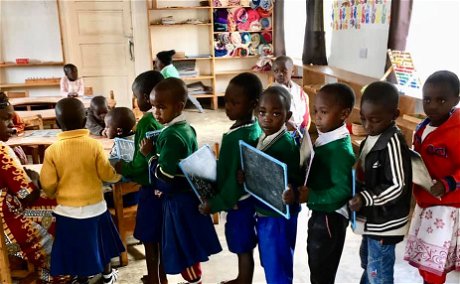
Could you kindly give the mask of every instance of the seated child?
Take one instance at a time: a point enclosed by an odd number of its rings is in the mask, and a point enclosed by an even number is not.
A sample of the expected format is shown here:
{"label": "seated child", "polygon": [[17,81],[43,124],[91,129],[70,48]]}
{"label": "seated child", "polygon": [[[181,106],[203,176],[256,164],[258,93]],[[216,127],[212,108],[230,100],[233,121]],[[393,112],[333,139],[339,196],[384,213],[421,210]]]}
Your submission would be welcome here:
{"label": "seated child", "polygon": [[[104,129],[106,136],[110,139],[114,139],[115,137],[122,138],[134,141],[134,134],[133,129],[136,123],[133,111],[131,109],[124,107],[116,107],[108,112],[105,118],[105,129]],[[123,195],[123,207],[129,207],[134,205],[138,203],[139,192],[132,192],[127,194]],[[112,191],[104,192],[104,198],[106,201],[109,208],[114,208],[113,195]],[[112,161],[117,162],[119,161],[115,145],[110,152],[109,159],[112,164]]]}
{"label": "seated child", "polygon": [[[258,201],[256,204],[257,220],[256,226],[260,257],[262,265],[264,268],[266,283],[292,283],[293,279],[293,258],[296,240],[297,226],[297,219],[300,206],[294,202],[290,207],[291,215],[289,221],[279,214]],[[287,132],[286,123],[291,117],[290,105],[291,103],[291,97],[288,90],[281,86],[273,86],[268,88],[263,92],[258,105],[258,122],[263,132],[258,141],[257,148],[262,151],[287,165],[288,177],[288,183],[295,188],[301,183],[300,162],[300,158],[299,149],[291,135]]]}
{"label": "seated child", "polygon": [[56,204],[55,200],[46,198],[40,196],[40,190],[37,173],[23,168],[17,157],[11,148],[5,143],[13,136],[12,109],[7,97],[4,93],[0,92],[0,214],[3,221],[3,226],[1,234],[4,234],[9,255],[19,256],[25,259],[34,265],[38,272],[39,279],[45,283],[51,282],[49,274],[49,258],[53,241],[54,225],[52,211]]}
{"label": "seated child", "polygon": [[[159,136],[153,148],[152,143],[143,143],[142,153],[147,156],[151,156],[150,170],[155,177],[155,187],[161,191],[163,198],[163,223],[162,252],[164,264],[164,269],[167,274],[176,274],[181,273],[185,280],[191,283],[201,283],[201,271],[200,262],[208,261],[208,256],[220,252],[221,248],[211,218],[203,215],[198,210],[199,200],[190,187],[179,167],[179,162],[197,150],[196,132],[187,122],[182,113],[187,99],[187,88],[182,80],[175,78],[169,78],[159,82],[150,95],[150,99],[155,109],[154,114],[158,121],[166,126]],[[155,152],[151,151],[155,148]]]}
{"label": "seated child", "polygon": [[78,77],[78,70],[76,66],[72,64],[66,64],[63,68],[65,76],[61,78],[60,85],[60,89],[62,97],[75,97],[80,96],[80,97],[84,95],[84,84],[83,79]]}
{"label": "seated child", "polygon": [[104,132],[105,126],[104,118],[109,110],[107,99],[103,96],[96,96],[91,99],[90,105],[87,111],[87,116],[85,128],[87,128],[90,132],[90,134],[98,136],[106,136]]}
{"label": "seated child", "polygon": [[116,271],[111,268],[110,259],[117,256],[125,250],[103,198],[102,182],[117,182],[120,178],[109,162],[100,142],[89,137],[89,131],[84,128],[86,118],[84,105],[81,101],[74,98],[63,98],[56,105],[56,119],[63,132],[58,135],[58,141],[49,146],[45,151],[44,160],[40,176],[40,181],[44,191],[50,197],[55,198],[58,204],[54,210],[54,215],[56,219],[56,235],[51,254],[51,275],[68,275],[77,276],[78,283],[88,283],[88,277],[102,272],[103,283],[114,283],[117,276]]}
{"label": "seated child", "polygon": [[[217,163],[217,178],[218,194],[200,206],[200,212],[207,214],[222,211],[228,211],[225,229],[225,234],[229,250],[234,253],[238,254],[238,262],[239,272],[238,276],[233,282],[238,283],[252,283],[254,267],[253,250],[256,246],[257,240],[255,232],[255,211],[253,201],[237,181],[237,171],[241,168],[239,140],[241,140],[255,147],[261,130],[254,118],[254,111],[263,89],[261,81],[256,75],[249,73],[242,73],[231,79],[225,93],[225,108],[228,118],[235,122],[227,133],[223,135],[219,157]],[[232,283],[231,280],[225,283]]]}
{"label": "seated child", "polygon": [[[459,104],[460,83],[457,75],[449,71],[437,71],[428,77],[423,87],[423,108],[428,117],[417,128],[414,139],[414,149],[421,155],[432,179],[436,181],[429,192],[417,185],[412,188],[416,201],[416,206],[413,214],[408,237],[404,259],[417,268],[425,283],[444,283],[446,279],[446,274],[453,270],[460,271],[460,233],[459,229],[460,215],[460,153],[459,149],[460,141],[459,131],[460,127],[460,110],[455,106]],[[425,255],[426,251],[434,252],[431,257],[419,257]]]}
{"label": "seated child", "polygon": [[308,201],[308,206],[312,211],[308,224],[307,249],[311,283],[334,283],[345,240],[348,218],[347,201],[352,197],[352,169],[355,159],[349,132],[345,125],[345,121],[353,108],[355,99],[353,90],[345,84],[336,83],[323,86],[316,95],[314,106],[314,114],[315,122],[318,132],[318,137],[314,144],[315,153],[309,174],[307,186],[300,189],[300,203]]}
{"label": "seated child", "polygon": [[293,113],[287,125],[289,131],[293,131],[297,128],[303,132],[308,131],[310,124],[309,101],[308,95],[303,90],[300,86],[293,81],[291,79],[293,73],[294,65],[292,59],[286,56],[280,56],[275,59],[272,67],[274,76],[276,83],[285,86],[289,90],[291,97],[291,106],[290,111]]}
{"label": "seated child", "polygon": [[159,244],[162,234],[162,199],[155,192],[154,184],[150,184],[148,170],[148,160],[140,151],[140,144],[146,136],[147,132],[161,129],[162,125],[158,122],[150,111],[152,107],[149,97],[152,90],[158,83],[164,79],[162,75],[156,71],[147,71],[137,76],[132,85],[132,91],[137,103],[139,110],[143,112],[143,116],[138,122],[134,139],[134,156],[131,162],[120,161],[115,165],[116,171],[125,177],[141,185],[139,192],[139,197],[134,234],[135,238],[141,241],[144,245],[146,253],[147,275],[142,278],[149,283],[163,282],[167,281],[160,262]]}
{"label": "seated child", "polygon": [[399,115],[398,105],[399,97],[398,91],[395,86],[387,82],[374,82],[367,86],[362,96],[360,111],[362,124],[368,134],[367,138],[362,142],[359,156],[356,166],[356,194],[349,202],[350,209],[357,212],[357,226],[355,231],[363,235],[360,251],[361,266],[364,270],[361,280],[362,283],[394,283],[395,245],[402,241],[407,232],[411,197],[412,177],[410,152],[402,134],[396,126],[395,121]]}
{"label": "seated child", "polygon": [[[169,78],[171,77],[176,78],[180,78],[180,74],[176,68],[172,63],[172,58],[175,53],[175,50],[171,50],[167,51],[162,51],[158,53],[157,53],[156,57],[155,66],[156,70],[159,70],[164,77],[165,78]],[[200,113],[204,112],[204,111],[201,105],[197,99],[193,96],[192,95],[188,95],[188,100],[193,103],[194,106],[198,109]]]}

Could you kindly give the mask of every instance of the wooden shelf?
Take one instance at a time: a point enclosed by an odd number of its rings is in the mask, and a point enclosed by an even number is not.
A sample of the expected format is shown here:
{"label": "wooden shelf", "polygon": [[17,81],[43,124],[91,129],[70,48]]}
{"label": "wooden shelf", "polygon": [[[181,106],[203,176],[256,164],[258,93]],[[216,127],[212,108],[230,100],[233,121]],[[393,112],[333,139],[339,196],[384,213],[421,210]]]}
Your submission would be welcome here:
{"label": "wooden shelf", "polygon": [[257,71],[249,69],[245,70],[236,70],[220,71],[216,71],[215,74],[216,76],[220,76],[233,75],[242,73],[246,72],[255,73],[259,73],[263,74],[265,73],[269,74],[272,72],[270,71]]}
{"label": "wooden shelf", "polygon": [[225,95],[225,93],[223,92],[218,92],[220,93],[216,93],[216,96],[220,97],[224,97]]}
{"label": "wooden shelf", "polygon": [[194,26],[209,26],[213,25],[211,23],[207,23],[193,24],[182,23],[180,24],[151,24],[150,27],[173,27]]}
{"label": "wooden shelf", "polygon": [[206,80],[213,79],[214,77],[210,75],[204,75],[204,76],[188,77],[181,77],[181,79],[185,81],[198,80]]}
{"label": "wooden shelf", "polygon": [[249,55],[247,56],[234,56],[236,57],[231,56],[215,57],[216,60],[235,59],[248,59],[253,58],[251,59],[256,58],[260,56],[253,55]]}
{"label": "wooden shelf", "polygon": [[214,6],[211,8],[216,9],[224,9],[239,8],[251,8],[251,6],[243,6],[237,5],[239,6],[224,6],[214,7]]}
{"label": "wooden shelf", "polygon": [[56,83],[37,83],[33,84],[17,83],[2,84],[1,83],[0,88],[6,89],[21,88],[30,88],[49,87],[53,87],[58,86],[61,84],[58,82]]}
{"label": "wooden shelf", "polygon": [[213,7],[207,6],[190,6],[188,7],[159,7],[151,9],[149,9],[149,11],[166,10],[186,10],[203,9],[210,9]]}
{"label": "wooden shelf", "polygon": [[262,30],[260,31],[232,31],[234,32],[227,31],[217,32],[213,32],[213,34],[217,34],[232,33],[257,33],[270,32],[271,34],[272,30]]}
{"label": "wooden shelf", "polygon": [[42,62],[38,63],[21,64],[11,63],[6,63],[0,64],[0,68],[17,67],[29,67],[48,66],[62,66],[65,64],[62,62]]}

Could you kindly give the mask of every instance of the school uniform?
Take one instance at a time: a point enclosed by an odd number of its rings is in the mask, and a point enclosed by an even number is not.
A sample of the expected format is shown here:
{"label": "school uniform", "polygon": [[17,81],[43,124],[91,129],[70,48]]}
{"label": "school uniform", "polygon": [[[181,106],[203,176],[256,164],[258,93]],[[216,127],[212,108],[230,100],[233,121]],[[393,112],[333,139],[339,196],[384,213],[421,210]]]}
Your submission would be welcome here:
{"label": "school uniform", "polygon": [[355,159],[348,130],[344,124],[337,129],[325,133],[319,132],[319,137],[315,142],[314,149],[315,153],[310,171],[307,185],[309,192],[307,205],[312,211],[308,224],[308,235],[307,242],[308,262],[310,270],[310,283],[334,283],[345,240],[348,223],[348,215],[347,202],[352,196],[352,169]]}
{"label": "school uniform", "polygon": [[[179,162],[197,150],[197,143],[195,130],[187,122],[184,115],[180,115],[165,126],[156,143],[156,156],[150,160],[150,170],[155,180],[156,188],[162,192],[163,199],[163,219],[162,250],[164,270],[168,274],[176,274],[181,273],[184,277],[184,271],[208,259],[210,255],[220,252],[221,248],[211,218],[200,214],[198,210],[199,200],[191,189],[179,167]],[[194,269],[191,273],[197,276],[198,272]],[[193,281],[200,277],[192,277]]]}
{"label": "school uniform", "polygon": [[109,162],[100,142],[89,137],[89,132],[86,128],[61,132],[56,142],[46,149],[44,160],[40,175],[40,182],[45,193],[50,197],[56,198],[58,204],[53,211],[56,218],[56,235],[51,254],[51,275],[66,275],[89,276],[101,273],[112,257],[118,256],[124,248],[103,198],[102,182],[117,182],[120,178]]}
{"label": "school uniform", "polygon": [[230,251],[237,254],[249,252],[253,250],[257,243],[257,239],[255,231],[255,211],[253,199],[249,195],[237,181],[237,172],[241,167],[239,141],[243,141],[253,146],[256,146],[261,130],[257,122],[255,121],[232,129],[223,135],[219,157],[217,163],[217,179],[218,193],[212,199],[208,200],[212,212],[228,211],[225,227],[225,234],[228,246]]}
{"label": "school uniform", "polygon": [[[295,246],[297,229],[297,219],[300,206],[297,204],[289,206],[291,215],[289,221],[278,213],[269,208],[260,202],[256,202],[257,221],[256,226],[261,263],[264,268],[267,283],[275,283],[279,284],[292,283],[293,277],[293,258]],[[257,148],[274,158],[286,164],[288,172],[288,181],[294,189],[301,183],[300,170],[300,158],[299,149],[294,140],[287,131],[285,126],[276,133],[269,136],[262,134],[258,140]]]}

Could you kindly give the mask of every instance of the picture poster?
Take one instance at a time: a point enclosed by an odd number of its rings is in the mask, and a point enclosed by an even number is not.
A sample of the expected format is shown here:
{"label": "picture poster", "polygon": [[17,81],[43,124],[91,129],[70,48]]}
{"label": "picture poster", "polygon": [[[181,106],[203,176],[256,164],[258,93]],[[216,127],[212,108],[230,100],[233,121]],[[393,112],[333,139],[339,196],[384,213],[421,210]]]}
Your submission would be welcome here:
{"label": "picture poster", "polygon": [[309,134],[307,131],[303,137],[300,147],[300,165],[302,169],[305,169],[306,175],[304,183],[306,186],[311,166],[313,161],[314,155],[314,151],[312,142]]}
{"label": "picture poster", "polygon": [[217,162],[214,154],[209,145],[205,145],[188,157],[180,162],[179,165],[187,180],[191,186],[194,192],[200,200],[202,202],[213,197],[217,191]]}
{"label": "picture poster", "polygon": [[287,186],[287,165],[279,161],[259,150],[240,140],[240,146],[241,164],[245,177],[244,187],[247,192],[266,205],[287,219],[290,219],[289,206],[285,204],[282,199],[282,195]]}
{"label": "picture poster", "polygon": [[114,144],[116,156],[114,158],[122,160],[129,162],[133,160],[134,153],[135,149],[135,145],[134,141],[126,139],[120,138],[114,138]]}
{"label": "picture poster", "polygon": [[421,87],[421,83],[414,66],[414,64],[410,53],[406,51],[388,50],[388,54],[398,86],[407,87],[418,89],[422,88]]}
{"label": "picture poster", "polygon": [[332,10],[332,29],[337,30],[360,29],[363,25],[376,24],[387,24],[390,22],[391,2],[390,0],[334,0]]}

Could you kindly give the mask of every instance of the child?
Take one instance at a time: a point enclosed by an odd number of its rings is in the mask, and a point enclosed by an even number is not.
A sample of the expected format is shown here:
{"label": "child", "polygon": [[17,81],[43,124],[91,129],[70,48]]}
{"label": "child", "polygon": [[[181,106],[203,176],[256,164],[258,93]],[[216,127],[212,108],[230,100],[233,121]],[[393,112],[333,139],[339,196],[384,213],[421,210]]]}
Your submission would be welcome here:
{"label": "child", "polygon": [[357,193],[349,202],[350,209],[357,212],[357,226],[355,231],[363,234],[360,250],[361,266],[364,270],[360,283],[394,283],[393,277],[395,258],[395,245],[403,240],[408,228],[408,218],[410,207],[412,179],[410,153],[403,136],[395,124],[395,120],[399,116],[398,103],[399,99],[396,87],[387,82],[375,82],[367,86],[361,99],[360,113],[363,126],[368,134],[367,138],[362,142],[356,169],[356,186]]}
{"label": "child", "polygon": [[40,181],[46,194],[50,197],[55,198],[58,204],[54,210],[54,214],[56,218],[56,235],[51,254],[51,275],[76,275],[78,283],[88,283],[88,277],[102,272],[103,283],[112,283],[116,282],[117,272],[111,268],[110,259],[120,254],[124,249],[103,197],[102,182],[116,182],[121,178],[110,165],[100,142],[89,137],[89,131],[84,128],[86,116],[83,103],[75,98],[63,98],[56,105],[56,119],[63,132],[58,135],[58,140],[46,149],[40,177]]}
{"label": "child", "polygon": [[90,106],[87,111],[87,116],[85,128],[87,128],[90,132],[90,134],[98,136],[106,136],[104,132],[105,126],[104,118],[109,110],[107,99],[103,96],[96,96],[91,99]]}
{"label": "child", "polygon": [[137,124],[135,138],[135,147],[133,160],[130,162],[121,161],[115,165],[117,172],[141,185],[139,192],[139,198],[134,237],[144,243],[146,255],[147,273],[142,279],[148,283],[155,283],[166,282],[166,276],[162,269],[162,264],[160,260],[159,244],[162,233],[161,229],[162,223],[162,202],[158,195],[156,195],[154,187],[150,184],[148,172],[148,160],[141,154],[139,144],[145,137],[146,132],[157,130],[163,127],[149,111],[152,107],[149,98],[150,93],[155,86],[165,78],[157,71],[146,71],[135,78],[132,87],[133,94],[137,101],[138,107],[144,114]]}
{"label": "child", "polygon": [[6,245],[9,254],[23,258],[33,264],[38,271],[40,280],[46,283],[51,282],[49,275],[49,258],[53,241],[54,225],[52,214],[52,210],[56,204],[54,200],[45,198],[40,196],[40,192],[37,173],[23,168],[20,162],[11,148],[5,144],[13,134],[12,109],[7,97],[4,93],[0,92],[0,215],[3,220],[3,226],[1,234],[5,235]]}
{"label": "child", "polygon": [[311,283],[334,283],[344,244],[348,222],[347,200],[351,197],[352,169],[355,160],[349,132],[345,125],[345,121],[353,108],[355,99],[354,93],[351,88],[343,84],[336,83],[323,86],[319,91],[315,99],[314,110],[315,123],[319,135],[314,145],[315,154],[310,170],[307,187],[300,188],[300,202],[308,201],[308,206],[312,211],[308,224],[307,252]]}
{"label": "child", "polygon": [[[279,214],[259,202],[256,204],[257,220],[256,227],[261,263],[264,268],[267,283],[292,283],[293,279],[293,256],[295,247],[297,227],[297,217],[300,207],[298,204],[294,204],[290,207],[291,211],[291,216],[289,220],[286,219]],[[258,105],[258,122],[263,132],[258,141],[257,148],[276,159],[287,164],[288,176],[288,183],[295,187],[301,183],[299,163],[300,161],[299,149],[291,136],[286,129],[286,123],[290,118],[292,114],[290,110],[291,96],[286,88],[279,86],[273,86],[268,88],[263,92]]]}
{"label": "child", "polygon": [[61,78],[60,85],[61,95],[65,97],[75,97],[80,96],[81,98],[84,94],[84,84],[83,79],[78,77],[78,70],[76,66],[72,64],[66,64],[63,68],[65,76]]}
{"label": "child", "polygon": [[[157,53],[156,57],[155,66],[157,70],[161,70],[161,74],[166,78],[170,78],[171,77],[176,78],[180,78],[180,74],[176,68],[172,63],[172,58],[176,51],[172,50],[168,50],[170,51],[164,51]],[[199,111],[200,113],[204,112],[204,111],[201,105],[197,99],[191,95],[188,95],[188,98]]]}
{"label": "child", "polygon": [[273,72],[276,83],[285,86],[289,90],[291,97],[291,106],[290,111],[292,112],[292,116],[287,125],[289,131],[295,131],[298,127],[302,132],[309,129],[310,124],[309,101],[308,95],[306,94],[300,86],[291,80],[292,75],[294,66],[293,62],[291,58],[286,56],[280,56],[275,59],[273,66]]}
{"label": "child", "polygon": [[144,141],[141,153],[147,156],[152,156],[150,170],[155,176],[156,187],[162,192],[163,199],[163,227],[162,252],[164,256],[164,269],[167,274],[181,274],[189,283],[201,283],[201,273],[200,262],[207,261],[209,255],[215,254],[222,251],[210,217],[200,214],[198,210],[199,200],[193,192],[178,166],[179,162],[197,150],[197,143],[195,131],[187,122],[182,114],[187,98],[187,90],[183,81],[176,78],[168,78],[158,84],[152,92],[150,97],[152,104],[155,108],[155,116],[159,122],[166,126],[159,136],[155,144],[156,152],[152,153],[153,143]]}
{"label": "child", "polygon": [[[429,193],[416,184],[413,190],[416,201],[416,207],[413,214],[404,259],[417,268],[425,283],[444,283],[446,279],[446,274],[453,270],[460,270],[460,231],[459,227],[460,211],[460,154],[459,150],[460,140],[458,135],[460,128],[460,111],[455,107],[459,101],[459,94],[460,84],[457,75],[448,71],[438,71],[428,77],[423,87],[423,108],[428,117],[417,128],[414,139],[414,148],[422,157],[432,178],[435,182]],[[433,252],[428,256],[426,252]]]}
{"label": "child", "polygon": [[239,273],[236,279],[224,283],[252,283],[252,279],[254,267],[253,253],[257,240],[255,233],[255,210],[252,200],[237,181],[237,171],[240,167],[239,141],[241,140],[255,147],[261,132],[258,124],[254,119],[254,110],[257,105],[259,97],[263,89],[261,81],[256,75],[249,73],[242,73],[233,78],[226,89],[225,98],[225,108],[228,118],[235,122],[227,133],[223,135],[217,167],[217,174],[218,194],[200,206],[200,211],[205,214],[223,211],[228,212],[225,228],[227,243],[231,252],[238,254]]}

